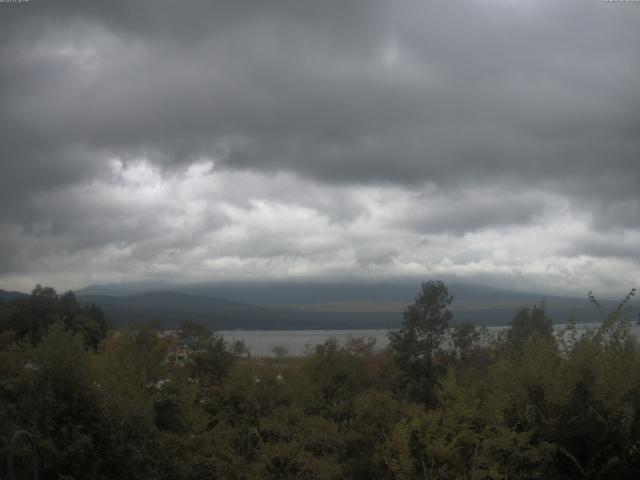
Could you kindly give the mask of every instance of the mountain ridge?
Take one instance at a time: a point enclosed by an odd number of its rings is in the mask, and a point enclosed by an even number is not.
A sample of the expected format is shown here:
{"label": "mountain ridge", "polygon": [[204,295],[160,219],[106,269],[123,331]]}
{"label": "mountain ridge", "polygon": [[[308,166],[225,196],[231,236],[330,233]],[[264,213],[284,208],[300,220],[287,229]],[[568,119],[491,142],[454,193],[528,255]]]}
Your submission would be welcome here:
{"label": "mountain ridge", "polygon": [[[84,287],[75,292],[80,302],[97,304],[106,313],[116,327],[151,322],[171,329],[185,320],[193,320],[220,330],[242,329],[263,330],[396,328],[400,326],[404,309],[412,303],[419,289],[419,285],[380,283],[357,284],[322,282],[252,282],[206,283],[176,285],[176,290],[165,281],[158,285],[144,284],[161,288],[142,290],[142,284],[122,284]],[[538,304],[544,299],[550,316],[557,323],[565,323],[572,313],[580,324],[600,321],[597,311],[586,298],[582,299],[505,290],[481,285],[450,283],[449,288],[455,298],[450,308],[454,316],[452,324],[470,320],[478,325],[495,326],[507,325],[520,306]],[[27,294],[0,290],[0,297],[16,298]],[[601,303],[606,310],[614,308],[618,303],[604,299]],[[112,291],[121,295],[111,295],[104,293]],[[290,303],[276,303],[286,299]]]}

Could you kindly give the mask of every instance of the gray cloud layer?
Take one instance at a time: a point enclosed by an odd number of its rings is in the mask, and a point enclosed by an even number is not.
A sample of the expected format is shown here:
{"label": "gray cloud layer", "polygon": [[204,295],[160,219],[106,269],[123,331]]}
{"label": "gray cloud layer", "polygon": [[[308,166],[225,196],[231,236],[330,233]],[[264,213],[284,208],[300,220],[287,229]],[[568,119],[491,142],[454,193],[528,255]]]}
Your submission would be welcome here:
{"label": "gray cloud layer", "polygon": [[[577,0],[383,1],[170,2],[166,1],[48,2],[33,0],[26,4],[0,4],[0,139],[2,162],[0,169],[0,248],[9,253],[0,263],[0,279],[17,284],[54,277],[60,268],[72,282],[154,276],[251,276],[427,274],[433,272],[498,277],[525,276],[560,285],[590,281],[607,286],[599,272],[616,270],[620,284],[636,280],[639,254],[628,247],[640,230],[640,56],[640,10],[633,5]],[[540,267],[529,243],[542,243],[547,265]]]}

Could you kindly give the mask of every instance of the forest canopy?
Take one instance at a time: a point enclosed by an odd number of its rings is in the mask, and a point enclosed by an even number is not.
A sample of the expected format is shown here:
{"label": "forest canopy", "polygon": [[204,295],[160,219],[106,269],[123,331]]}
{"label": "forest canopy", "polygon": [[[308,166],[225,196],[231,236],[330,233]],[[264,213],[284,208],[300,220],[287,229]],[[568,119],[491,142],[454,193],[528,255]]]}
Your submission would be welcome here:
{"label": "forest canopy", "polygon": [[[134,330],[109,331],[107,318],[96,307],[79,305],[72,293],[58,295],[52,288],[37,286],[30,296],[0,304],[0,449],[6,446],[13,431],[25,429],[31,432],[39,449],[43,479],[71,475],[76,479],[203,479],[208,478],[289,479],[520,479],[557,478],[614,479],[635,478],[640,470],[640,349],[631,328],[628,297],[595,328],[584,332],[572,321],[564,329],[554,330],[543,305],[524,306],[515,312],[510,327],[495,336],[468,323],[450,327],[452,297],[443,281],[424,282],[413,304],[406,308],[401,328],[390,333],[390,345],[381,351],[370,338],[354,338],[342,344],[333,338],[310,349],[304,357],[292,358],[282,349],[276,360],[251,358],[245,346],[227,344],[221,336],[201,325],[185,322],[173,343],[148,325]],[[166,360],[176,345],[192,345],[192,354],[179,366]]]}

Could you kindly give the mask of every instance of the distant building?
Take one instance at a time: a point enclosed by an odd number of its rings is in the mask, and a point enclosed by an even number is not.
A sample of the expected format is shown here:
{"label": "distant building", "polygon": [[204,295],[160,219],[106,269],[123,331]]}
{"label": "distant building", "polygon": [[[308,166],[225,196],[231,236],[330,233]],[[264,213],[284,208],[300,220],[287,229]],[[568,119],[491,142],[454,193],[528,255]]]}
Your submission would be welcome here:
{"label": "distant building", "polygon": [[189,360],[197,351],[196,347],[197,343],[197,339],[194,337],[180,338],[176,335],[164,333],[166,334],[162,338],[166,340],[168,344],[168,348],[166,362],[169,366],[180,367],[184,367]]}
{"label": "distant building", "polygon": [[179,344],[175,344],[169,348],[166,359],[166,362],[171,366],[183,367],[186,363],[192,353],[191,349],[183,345]]}

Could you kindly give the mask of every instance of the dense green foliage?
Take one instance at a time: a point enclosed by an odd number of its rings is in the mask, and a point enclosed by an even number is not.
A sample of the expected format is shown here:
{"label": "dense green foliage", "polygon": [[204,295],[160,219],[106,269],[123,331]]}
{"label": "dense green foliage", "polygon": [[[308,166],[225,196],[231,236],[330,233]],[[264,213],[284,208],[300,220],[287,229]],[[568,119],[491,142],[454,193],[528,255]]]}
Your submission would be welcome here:
{"label": "dense green foliage", "polygon": [[369,339],[353,339],[343,345],[332,339],[309,350],[303,358],[251,359],[242,345],[228,346],[219,336],[193,323],[184,324],[178,339],[194,346],[194,353],[181,368],[166,362],[169,343],[151,328],[113,332],[96,342],[91,324],[102,316],[83,307],[64,308],[72,299],[38,287],[29,299],[0,306],[0,447],[6,444],[11,432],[22,427],[32,432],[41,450],[43,479],[72,474],[76,479],[265,479],[523,479],[550,478],[621,479],[637,477],[640,472],[640,350],[623,307],[608,316],[600,328],[583,333],[573,323],[555,336],[543,305],[520,309],[505,334],[492,337],[468,324],[449,328],[451,296],[443,282],[427,282],[406,315],[403,327],[391,335],[390,347],[380,352]]}
{"label": "dense green foliage", "polygon": [[53,288],[37,285],[29,296],[4,303],[0,301],[0,342],[8,342],[11,338],[22,339],[28,339],[33,344],[37,343],[47,334],[48,330],[54,323],[59,322],[63,324],[66,330],[81,334],[84,344],[95,349],[101,340],[106,337],[109,327],[109,323],[106,317],[100,309],[94,305],[82,305],[78,303],[75,295],[71,290],[59,296]]}

